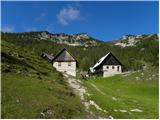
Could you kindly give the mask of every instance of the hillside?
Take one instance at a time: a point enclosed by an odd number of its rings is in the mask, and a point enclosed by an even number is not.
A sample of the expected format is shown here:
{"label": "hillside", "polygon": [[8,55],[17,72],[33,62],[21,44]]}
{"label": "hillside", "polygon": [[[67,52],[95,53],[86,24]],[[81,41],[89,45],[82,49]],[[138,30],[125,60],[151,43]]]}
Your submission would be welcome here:
{"label": "hillside", "polygon": [[[135,42],[136,44],[130,46],[122,47],[121,45],[117,45],[117,42],[122,42],[126,44],[128,44],[124,42],[128,41],[132,41],[128,38],[133,38],[131,37],[124,37],[127,39],[121,39],[117,41],[105,42],[99,42],[97,45],[93,46],[83,47],[85,46],[70,46],[64,43],[62,44],[54,42],[50,40],[42,40],[36,37],[37,38],[33,37],[39,33],[37,32],[33,33],[33,32],[29,33],[2,33],[2,39],[22,48],[26,48],[33,52],[37,55],[40,56],[42,52],[46,52],[46,53],[55,55],[61,48],[66,47],[70,53],[72,53],[75,58],[77,59],[80,72],[81,71],[88,71],[88,68],[94,65],[100,58],[106,54],[111,51],[121,62],[123,65],[123,69],[124,71],[133,70],[138,70],[143,68],[148,63],[154,65],[152,66],[156,66],[160,65],[159,64],[158,58],[159,59],[158,53],[159,45],[158,37],[159,38],[156,34],[146,35],[142,35],[141,39],[135,39],[139,41],[140,42]],[[83,44],[87,43],[83,41],[82,44]],[[133,39],[136,37],[134,35]],[[63,35],[62,33],[61,36]]]}
{"label": "hillside", "polygon": [[159,34],[153,34],[147,35],[143,34],[145,35],[126,35],[119,39],[115,44],[116,45],[123,47],[135,46],[139,43],[146,40],[153,40],[158,41],[159,36],[157,35]]}
{"label": "hillside", "polygon": [[53,69],[52,65],[45,61],[34,53],[28,49],[20,47],[6,41],[2,40],[1,43],[2,44],[1,57],[2,62],[1,63],[1,93],[1,118],[29,118],[81,118],[85,118],[85,112],[83,107],[78,97],[74,94],[72,90],[68,85],[63,76],[54,69]]}
{"label": "hillside", "polygon": [[103,42],[98,40],[97,40],[85,33],[71,34],[73,35],[69,34],[62,33],[56,34],[50,33],[47,31],[41,31],[37,32],[32,32],[16,33],[5,33],[9,36],[15,37],[17,39],[29,39],[41,41],[42,40],[52,41],[52,42],[60,44],[65,44],[71,46],[94,46],[101,42]]}
{"label": "hillside", "polygon": [[[117,118],[141,118],[157,118],[157,104],[158,99],[157,95],[158,87],[158,73],[159,57],[158,53],[159,47],[158,35],[150,35],[144,36],[140,39],[135,39],[139,42],[133,42],[135,41],[134,37],[129,36],[124,39],[124,38],[117,41],[105,42],[99,42],[95,45],[85,46],[87,42],[81,41],[84,46],[71,46],[65,43],[59,43],[46,39],[40,39],[39,37],[35,37],[34,33],[10,33],[2,33],[2,48],[1,52],[2,62],[1,66],[2,70],[2,118],[95,118],[94,116],[110,116]],[[91,105],[93,100],[103,109],[107,110],[107,113],[98,112],[93,106],[92,112],[97,113],[93,116],[87,116],[84,106],[81,102],[80,98],[76,96],[72,89],[68,85],[65,78],[60,73],[53,69],[52,65],[39,56],[44,52],[55,55],[63,46],[78,60],[78,78],[81,79],[80,74],[86,73],[89,67],[94,65],[102,56],[111,51],[123,64],[123,71],[132,71],[130,75],[115,76],[108,78],[91,78],[87,81],[83,81],[82,84],[90,94],[96,94],[97,96],[86,97],[89,101]],[[129,41],[132,41],[134,45],[125,46],[116,45],[117,42],[121,42],[127,45]],[[129,111],[136,108],[145,111],[141,113],[128,112]],[[119,98],[121,100],[115,104],[111,97]],[[98,93],[97,88],[104,92],[107,96],[102,95]],[[119,87],[122,91],[116,96],[117,92],[114,92],[114,89],[118,89]],[[138,100],[140,103],[133,103],[131,98]],[[119,112],[119,110],[126,110],[127,112]],[[146,90],[145,96],[143,90]],[[153,112],[148,109],[152,108]],[[90,85],[94,83],[94,87]],[[104,88],[104,84],[108,88]],[[124,89],[126,85],[128,88]],[[141,93],[135,91],[142,91]],[[128,90],[128,93],[124,92]],[[108,105],[110,106],[103,106]]]}
{"label": "hillside", "polygon": [[90,95],[88,97],[86,94],[86,99],[89,101],[94,101],[103,109],[107,111],[106,114],[111,117],[117,119],[158,119],[159,113],[159,91],[159,81],[158,68],[150,66],[147,66],[144,70],[135,72],[128,73],[123,75],[118,75],[106,78],[96,77],[98,78],[90,78],[84,81],[83,79],[83,84],[87,89],[87,90]]}

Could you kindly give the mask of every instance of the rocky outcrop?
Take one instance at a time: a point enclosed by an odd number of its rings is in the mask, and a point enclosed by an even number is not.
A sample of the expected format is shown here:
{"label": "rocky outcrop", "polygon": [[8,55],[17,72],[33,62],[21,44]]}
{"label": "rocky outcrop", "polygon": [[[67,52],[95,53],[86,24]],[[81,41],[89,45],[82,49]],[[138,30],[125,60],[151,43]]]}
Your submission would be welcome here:
{"label": "rocky outcrop", "polygon": [[67,34],[61,33],[57,34],[53,34],[46,31],[41,31],[43,32],[33,32],[25,33],[26,35],[24,36],[32,34],[32,37],[34,34],[34,38],[38,40],[47,40],[57,43],[62,44],[66,44],[70,46],[84,46],[88,45],[89,46],[94,46],[98,44],[96,43],[102,42],[91,37],[87,34],[86,33],[72,34]]}
{"label": "rocky outcrop", "polygon": [[159,35],[157,34],[150,34],[148,35],[126,35],[119,39],[115,44],[115,45],[123,47],[136,46],[136,43],[141,42],[143,40],[157,40],[158,42],[159,38]]}

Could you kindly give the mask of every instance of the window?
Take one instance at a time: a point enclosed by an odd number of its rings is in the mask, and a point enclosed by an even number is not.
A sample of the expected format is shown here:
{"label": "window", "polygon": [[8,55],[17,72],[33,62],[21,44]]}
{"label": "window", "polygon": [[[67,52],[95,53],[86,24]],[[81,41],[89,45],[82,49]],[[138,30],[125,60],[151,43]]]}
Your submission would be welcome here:
{"label": "window", "polygon": [[112,69],[114,69],[114,66],[112,66]]}
{"label": "window", "polygon": [[119,71],[119,66],[117,66],[117,71]]}
{"label": "window", "polygon": [[109,66],[106,66],[107,69],[109,69]]}
{"label": "window", "polygon": [[71,66],[71,62],[68,62],[68,66]]}
{"label": "window", "polygon": [[61,62],[58,62],[58,66],[61,66]]}

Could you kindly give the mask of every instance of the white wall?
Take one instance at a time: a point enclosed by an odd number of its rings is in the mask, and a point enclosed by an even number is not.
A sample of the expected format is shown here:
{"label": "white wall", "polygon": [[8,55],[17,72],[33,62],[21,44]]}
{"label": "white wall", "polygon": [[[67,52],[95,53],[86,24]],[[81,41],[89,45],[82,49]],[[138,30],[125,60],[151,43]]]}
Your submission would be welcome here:
{"label": "white wall", "polygon": [[[121,65],[104,65],[103,68],[103,73],[104,71],[103,76],[104,77],[106,77],[111,76],[117,74],[121,74],[122,73],[122,69]],[[119,70],[118,71],[118,66],[119,66]],[[112,67],[114,66],[114,70]],[[108,66],[108,68],[106,67]]]}
{"label": "white wall", "polygon": [[64,72],[70,75],[75,76],[76,76],[76,62],[70,62],[71,64],[71,66],[68,66],[68,62],[60,62],[61,64],[61,66],[58,66],[58,62],[54,62],[53,65],[53,67],[55,67],[57,71]]}

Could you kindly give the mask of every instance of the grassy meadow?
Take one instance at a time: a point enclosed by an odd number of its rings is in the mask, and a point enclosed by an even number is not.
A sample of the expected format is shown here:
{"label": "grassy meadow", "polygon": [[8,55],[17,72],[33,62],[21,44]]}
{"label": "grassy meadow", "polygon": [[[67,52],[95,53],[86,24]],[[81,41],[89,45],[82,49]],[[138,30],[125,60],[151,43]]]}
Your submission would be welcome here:
{"label": "grassy meadow", "polygon": [[[158,71],[159,58],[158,53],[159,46],[158,45],[158,41],[154,41],[146,40],[144,41],[136,47],[121,48],[110,44],[103,44],[85,49],[82,47],[75,47],[56,44],[49,41],[44,41],[34,40],[33,36],[29,36],[24,39],[24,38],[14,34],[10,36],[9,34],[3,34],[1,42],[1,118],[53,118],[86,118],[87,114],[78,96],[74,94],[73,90],[70,88],[62,74],[56,71],[48,61],[41,58],[40,55],[44,51],[48,53],[57,53],[56,51],[65,46],[75,57],[78,61],[78,73],[77,79],[82,78],[81,73],[87,71],[90,66],[93,66],[96,61],[108,51],[113,51],[115,54],[125,66],[125,70],[135,71],[128,74],[112,76],[107,78],[97,77],[92,77],[82,81],[82,85],[85,86],[90,95],[91,96],[85,96],[88,101],[91,100],[95,101],[100,107],[107,111],[106,113],[99,112],[92,105],[91,110],[93,113],[106,117],[111,116],[118,119],[125,118],[140,118],[144,119],[149,118],[158,118],[158,113],[159,99],[158,92],[159,88]],[[135,109],[141,112],[133,111]]]}
{"label": "grassy meadow", "polygon": [[[151,79],[147,79],[150,77],[145,77],[148,75],[151,75],[151,72],[148,74],[148,69],[147,71],[143,71],[143,75],[141,71],[133,73],[129,75],[118,75],[106,78],[92,78],[83,82],[83,85],[86,86],[88,91],[91,95],[85,97],[89,100],[94,100],[99,106],[107,111],[107,115],[117,119],[122,119],[120,118],[127,119],[138,119],[158,119],[159,99],[158,100],[159,96],[158,90],[159,92],[158,77],[158,72],[154,73],[157,70],[154,68],[150,68],[150,72],[151,70],[152,71],[152,77],[149,78]],[[137,109],[142,111],[140,112],[132,111],[130,110]]]}
{"label": "grassy meadow", "polygon": [[85,114],[84,108],[81,104],[79,97],[76,96],[68,85],[65,81],[62,75],[53,68],[52,65],[35,54],[31,51],[17,47],[12,44],[2,40],[2,49],[1,53],[2,57],[1,69],[2,67],[1,78],[1,98],[2,96],[1,105],[1,118],[84,118]]}

